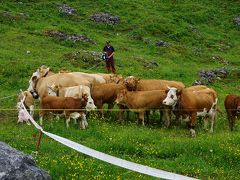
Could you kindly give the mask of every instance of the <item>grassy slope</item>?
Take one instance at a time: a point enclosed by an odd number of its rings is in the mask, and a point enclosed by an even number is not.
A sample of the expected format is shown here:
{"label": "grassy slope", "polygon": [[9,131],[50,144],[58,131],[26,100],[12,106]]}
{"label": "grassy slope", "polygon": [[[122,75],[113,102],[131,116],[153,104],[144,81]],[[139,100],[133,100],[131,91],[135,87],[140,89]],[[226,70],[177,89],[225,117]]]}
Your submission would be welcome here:
{"label": "grassy slope", "polygon": [[[211,69],[225,66],[212,60],[212,56],[218,55],[230,61],[229,69],[239,68],[239,59],[240,43],[239,29],[233,24],[232,19],[239,13],[240,1],[195,1],[186,0],[182,1],[143,1],[102,1],[64,1],[77,10],[77,15],[73,17],[67,17],[59,13],[57,7],[58,2],[54,1],[23,1],[19,3],[7,1],[1,1],[0,12],[0,50],[0,97],[16,94],[20,88],[27,89],[29,78],[40,64],[46,64],[56,71],[63,67],[78,71],[87,71],[80,66],[75,66],[63,59],[63,55],[70,52],[76,52],[82,49],[86,50],[101,51],[106,39],[111,39],[116,51],[116,61],[118,72],[126,76],[134,75],[144,78],[158,78],[180,80],[189,86],[197,78],[197,72],[202,69]],[[209,177],[219,179],[239,179],[239,163],[240,158],[239,149],[239,126],[233,134],[228,132],[225,115],[224,113],[219,115],[216,127],[216,131],[213,135],[203,132],[199,124],[197,128],[198,136],[194,139],[189,138],[184,125],[166,129],[159,127],[138,127],[133,123],[127,123],[123,125],[116,125],[111,118],[100,121],[96,116],[89,118],[90,126],[86,131],[79,131],[73,124],[67,131],[62,122],[46,122],[45,129],[101,151],[136,162],[158,168],[204,179]],[[80,154],[44,137],[42,143],[41,152],[36,158],[40,166],[48,170],[53,177],[73,177],[109,179],[116,178],[136,179],[140,177],[146,179],[150,177],[115,167]],[[37,132],[33,127],[21,126],[16,126],[16,111],[2,111],[0,122],[0,140],[6,142],[20,150],[29,153],[35,150],[35,141],[31,135]],[[61,41],[45,36],[46,30],[59,30],[70,33],[82,34],[96,41],[98,45],[90,45],[86,43],[76,43]],[[220,108],[223,109],[223,100],[227,93],[239,93],[239,78],[230,77],[211,85],[219,94]],[[121,23],[115,26],[100,24],[95,24],[89,20],[89,16],[96,12],[108,12],[121,17]],[[2,15],[2,11],[9,11],[16,15],[20,13],[28,14],[29,18],[14,20]],[[15,108],[15,98],[1,100],[0,108]],[[141,65],[144,60],[149,61],[153,60],[159,63],[159,67],[148,70]],[[155,42],[163,40],[172,44],[167,48],[156,47]],[[91,71],[94,72],[105,72],[102,63]],[[226,51],[220,52],[218,47],[229,47]],[[201,50],[197,56],[192,52],[196,48]],[[151,40],[150,44],[144,43]],[[31,53],[27,54],[28,49]]]}

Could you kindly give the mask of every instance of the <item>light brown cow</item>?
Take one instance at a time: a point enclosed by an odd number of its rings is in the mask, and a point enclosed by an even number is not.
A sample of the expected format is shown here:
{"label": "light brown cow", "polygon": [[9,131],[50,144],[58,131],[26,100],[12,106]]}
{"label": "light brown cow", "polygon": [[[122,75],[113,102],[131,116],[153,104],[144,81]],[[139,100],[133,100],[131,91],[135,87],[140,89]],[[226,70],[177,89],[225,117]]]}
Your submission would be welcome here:
{"label": "light brown cow", "polygon": [[[142,125],[144,125],[144,116],[145,112],[154,109],[159,109],[163,108],[163,103],[162,105],[163,100],[166,96],[165,91],[161,90],[143,91],[128,91],[124,89],[119,93],[118,93],[117,98],[115,101],[117,104],[121,104],[126,106],[131,110],[134,112],[138,112],[139,114],[139,118],[141,121]],[[169,116],[165,117],[168,118],[168,117]]]}
{"label": "light brown cow", "polygon": [[224,105],[227,113],[228,122],[230,130],[233,131],[234,123],[235,125],[235,120],[236,118],[240,118],[240,96],[238,96],[234,94],[230,94],[225,97]]}
{"label": "light brown cow", "polygon": [[34,111],[34,99],[32,95],[29,91],[22,91],[24,92],[20,92],[17,99],[17,100],[19,106],[20,101],[24,99],[24,103],[23,101],[25,107],[27,108],[25,109],[29,109],[31,117],[32,115],[33,117]]}
{"label": "light brown cow", "polygon": [[41,100],[41,104],[40,102],[41,109],[39,113],[40,121],[41,126],[42,124],[43,118],[45,114],[51,112],[56,113],[60,113],[64,112],[65,117],[66,121],[66,126],[69,127],[69,124],[70,118],[77,119],[78,119],[81,115],[82,119],[79,123],[80,127],[82,127],[84,130],[88,124],[86,120],[86,111],[85,109],[87,102],[88,99],[86,94],[83,94],[82,98],[78,98],[78,99],[70,97],[66,97],[48,96],[44,96]]}
{"label": "light brown cow", "polygon": [[[91,95],[97,108],[101,110],[103,116],[103,109],[102,111],[103,106],[105,103],[108,104],[108,109],[112,109],[114,105],[114,103],[117,97],[117,94],[123,89],[125,89],[125,86],[121,83],[118,84],[114,83],[109,83],[105,84],[102,84],[94,85],[91,90]],[[119,114],[120,118],[119,116],[120,120],[122,117],[122,112],[120,112]],[[122,109],[122,107],[119,108]]]}
{"label": "light brown cow", "polygon": [[48,85],[50,85],[54,83],[59,86],[66,87],[68,87],[80,85],[85,85],[90,87],[92,83],[87,80],[68,73],[59,73],[47,77],[43,77],[37,78],[37,76],[34,76],[31,78],[29,86],[28,91],[35,92],[37,92],[40,98],[41,98],[44,96],[48,95],[48,91],[47,89]]}
{"label": "light brown cow", "polygon": [[179,89],[183,89],[185,86],[182,82],[176,81],[163,80],[153,79],[140,79],[133,76],[130,76],[124,79],[124,83],[126,87],[129,91],[141,91],[158,90],[167,90],[169,86],[170,87],[175,87]]}
{"label": "light brown cow", "polygon": [[[197,86],[196,85],[195,87],[192,87],[186,88],[180,91],[176,88],[170,88],[168,92],[167,93],[167,97],[164,99],[163,104],[170,106],[177,106],[174,108],[176,108],[180,116],[181,114],[183,118],[186,118],[190,120],[189,123],[190,133],[191,131],[192,137],[196,135],[194,130],[197,116],[201,116],[206,118],[209,116],[211,119],[211,128],[210,132],[213,132],[213,127],[216,116],[217,106],[217,102],[218,100],[216,91],[210,88],[206,88],[203,86],[199,86],[199,90]],[[207,121],[209,119],[204,119],[204,127],[207,128]]]}

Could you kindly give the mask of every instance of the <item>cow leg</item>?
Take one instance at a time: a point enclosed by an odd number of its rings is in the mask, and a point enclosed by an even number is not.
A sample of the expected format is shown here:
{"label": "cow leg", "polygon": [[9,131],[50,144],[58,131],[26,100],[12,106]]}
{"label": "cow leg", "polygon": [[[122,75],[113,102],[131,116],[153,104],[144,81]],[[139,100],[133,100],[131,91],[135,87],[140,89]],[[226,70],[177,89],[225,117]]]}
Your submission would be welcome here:
{"label": "cow leg", "polygon": [[85,127],[82,119],[79,119],[79,128],[82,129],[80,128],[85,129]]}
{"label": "cow leg", "polygon": [[230,110],[227,111],[228,123],[229,127],[231,131],[233,131],[234,119],[234,117],[230,111],[229,113]]}
{"label": "cow leg", "polygon": [[82,114],[82,119],[84,123],[84,126],[87,127],[88,125],[88,124],[85,113]]}
{"label": "cow leg", "polygon": [[212,110],[211,119],[211,126],[210,133],[214,133],[213,132],[214,123],[216,118],[217,113],[216,115],[216,110],[214,109]]}
{"label": "cow leg", "polygon": [[88,125],[86,118],[86,117],[85,113],[83,113],[79,116],[81,116],[81,118],[79,122],[79,127],[83,129],[85,129]]}
{"label": "cow leg", "polygon": [[39,120],[40,118],[40,124],[42,127],[43,121],[43,116],[40,116]]}
{"label": "cow leg", "polygon": [[44,110],[40,110],[39,115],[40,119],[39,117],[40,123],[41,127],[43,123],[43,118],[45,114],[45,111]]}
{"label": "cow leg", "polygon": [[119,109],[119,112],[117,114],[117,120],[119,123],[123,122],[123,117],[125,109],[126,109],[125,106],[121,105],[118,105]]}
{"label": "cow leg", "polygon": [[167,127],[167,129],[170,125],[169,113],[169,109],[166,107],[164,107],[162,113],[163,111],[163,115],[164,119],[163,117],[165,123],[165,127]]}
{"label": "cow leg", "polygon": [[144,111],[140,111],[139,114],[139,118],[141,122],[141,123],[144,127],[145,124],[144,123],[144,114],[145,112]]}
{"label": "cow leg", "polygon": [[208,128],[208,120],[210,120],[206,117],[203,117],[204,125],[204,130],[206,130],[207,132]]}
{"label": "cow leg", "polygon": [[196,136],[195,127],[196,120],[197,116],[197,113],[196,112],[192,112],[190,118],[190,125],[189,123],[190,132],[193,138],[194,137]]}
{"label": "cow leg", "polygon": [[109,103],[108,105],[108,109],[112,114],[112,112],[114,105],[113,103]]}
{"label": "cow leg", "polygon": [[30,116],[33,117],[34,113],[34,105],[32,105],[28,108],[30,108]]}
{"label": "cow leg", "polygon": [[68,128],[69,128],[70,117],[70,113],[68,111],[64,111],[65,119],[67,129]]}
{"label": "cow leg", "polygon": [[149,125],[150,123],[150,118],[149,120],[150,112],[151,111],[146,111],[146,124]]}

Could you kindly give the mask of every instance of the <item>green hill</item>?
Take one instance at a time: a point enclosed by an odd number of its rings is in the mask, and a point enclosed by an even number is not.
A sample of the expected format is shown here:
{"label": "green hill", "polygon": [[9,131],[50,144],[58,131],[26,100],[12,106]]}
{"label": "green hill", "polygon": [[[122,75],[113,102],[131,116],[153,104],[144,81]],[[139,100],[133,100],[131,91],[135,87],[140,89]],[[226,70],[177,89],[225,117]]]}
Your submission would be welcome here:
{"label": "green hill", "polygon": [[[220,108],[223,112],[218,117],[213,135],[203,131],[199,122],[197,129],[198,135],[193,139],[189,138],[185,124],[167,129],[158,126],[142,127],[135,126],[133,114],[131,121],[121,125],[115,123],[113,116],[100,120],[95,116],[89,118],[90,128],[85,131],[81,131],[72,125],[71,129],[66,129],[63,122],[49,121],[44,129],[109,154],[149,166],[203,179],[240,179],[239,162],[240,158],[239,149],[240,128],[236,125],[236,130],[230,134],[227,125],[226,115],[223,106],[224,97],[229,93],[240,94],[239,90],[240,64],[240,21],[240,2],[236,0],[206,0],[202,1],[192,0],[137,0],[108,1],[104,0],[88,1],[35,1],[31,0],[13,1],[1,0],[0,5],[0,107],[0,140],[8,143],[17,149],[29,153],[34,152],[36,142],[31,136],[38,131],[26,125],[20,126],[16,124],[17,116],[15,109],[16,101],[15,96],[21,89],[25,90],[28,86],[28,82],[32,74],[42,64],[46,65],[56,72],[63,68],[73,71],[94,72],[106,72],[103,61],[94,58],[91,53],[100,53],[106,40],[110,40],[116,51],[115,56],[117,71],[125,77],[131,75],[147,79],[158,79],[179,80],[189,86],[196,80],[200,79],[199,71],[211,71],[223,68],[229,72],[225,78],[216,78],[208,85],[216,90],[219,96]],[[118,168],[80,154],[44,137],[42,141],[41,151],[36,158],[39,165],[50,172],[52,177],[60,179],[149,179],[150,177]],[[106,13],[113,16],[112,21],[104,22],[98,22],[91,20],[92,15]],[[62,8],[64,3],[73,9],[72,14],[65,13]],[[39,117],[35,112],[35,118]]]}

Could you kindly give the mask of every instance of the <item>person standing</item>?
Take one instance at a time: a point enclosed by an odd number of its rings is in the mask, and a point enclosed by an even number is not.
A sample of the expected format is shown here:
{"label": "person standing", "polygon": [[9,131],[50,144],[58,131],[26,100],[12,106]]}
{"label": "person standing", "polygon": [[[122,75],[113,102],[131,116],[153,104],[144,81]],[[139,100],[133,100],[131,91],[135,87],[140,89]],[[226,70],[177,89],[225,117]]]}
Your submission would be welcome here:
{"label": "person standing", "polygon": [[106,53],[106,58],[105,63],[106,61],[106,67],[109,73],[110,72],[115,73],[116,71],[114,61],[113,54],[114,56],[114,50],[115,52],[114,48],[110,43],[110,41],[106,41],[106,44],[103,49],[103,52]]}

